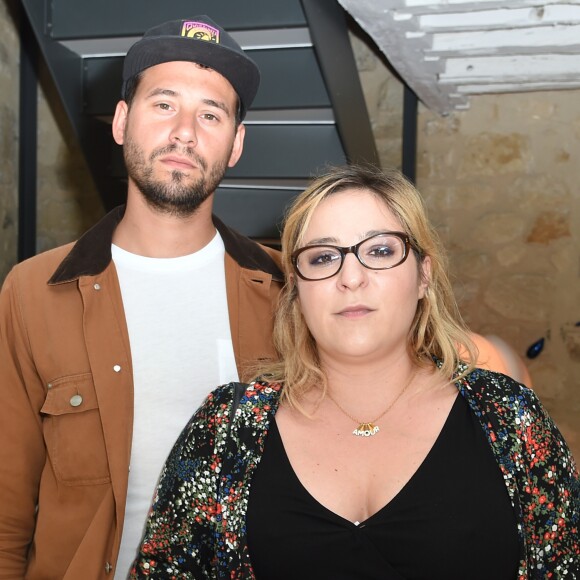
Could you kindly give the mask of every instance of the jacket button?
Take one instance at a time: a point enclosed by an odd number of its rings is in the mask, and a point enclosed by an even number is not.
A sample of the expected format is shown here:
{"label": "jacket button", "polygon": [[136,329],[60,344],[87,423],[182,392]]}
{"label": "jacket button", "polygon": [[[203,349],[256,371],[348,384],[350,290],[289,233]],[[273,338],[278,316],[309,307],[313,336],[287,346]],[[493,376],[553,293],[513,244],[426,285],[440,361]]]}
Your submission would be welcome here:
{"label": "jacket button", "polygon": [[77,407],[81,405],[83,401],[83,399],[81,395],[77,394],[73,396],[72,396],[69,402],[72,407]]}
{"label": "jacket button", "polygon": [[113,568],[113,566],[108,562],[106,562],[105,565],[105,572],[106,574],[110,574],[112,572]]}
{"label": "jacket button", "polygon": [[98,290],[102,289],[101,288],[100,284],[96,283],[95,283],[93,287],[94,287],[94,289],[98,291]]}
{"label": "jacket button", "polygon": [[121,371],[121,366],[117,364],[113,366],[113,371],[117,373]]}

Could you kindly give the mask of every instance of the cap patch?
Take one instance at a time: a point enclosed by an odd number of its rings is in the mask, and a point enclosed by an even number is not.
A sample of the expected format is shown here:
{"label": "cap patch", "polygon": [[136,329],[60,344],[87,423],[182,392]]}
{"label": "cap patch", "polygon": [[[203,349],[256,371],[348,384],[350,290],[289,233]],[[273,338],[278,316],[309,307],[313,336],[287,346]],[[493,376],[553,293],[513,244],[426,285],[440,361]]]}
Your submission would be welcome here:
{"label": "cap patch", "polygon": [[183,37],[193,38],[199,40],[219,44],[220,40],[220,34],[219,29],[211,26],[206,23],[197,21],[184,21],[182,26],[181,35]]}
{"label": "cap patch", "polygon": [[260,81],[260,73],[256,63],[247,55],[235,39],[218,24],[205,15],[193,15],[188,18],[183,18],[162,23],[145,31],[143,37],[132,45],[127,52],[123,66],[121,94],[123,99],[127,100],[131,79],[146,69],[163,63],[181,61],[199,63],[214,70],[225,78],[232,86],[240,98],[239,120],[243,119],[257,92]]}

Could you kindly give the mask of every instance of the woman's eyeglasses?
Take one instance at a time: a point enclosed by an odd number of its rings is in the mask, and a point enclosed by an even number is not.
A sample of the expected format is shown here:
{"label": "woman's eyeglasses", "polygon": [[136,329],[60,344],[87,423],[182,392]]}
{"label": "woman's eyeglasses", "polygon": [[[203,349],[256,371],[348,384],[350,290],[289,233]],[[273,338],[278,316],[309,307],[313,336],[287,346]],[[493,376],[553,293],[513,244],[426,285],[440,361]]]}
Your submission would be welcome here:
{"label": "woman's eyeglasses", "polygon": [[382,232],[369,237],[350,247],[343,247],[326,244],[316,244],[303,247],[294,251],[291,256],[291,260],[298,277],[308,281],[317,281],[327,279],[339,273],[342,267],[347,254],[353,253],[364,267],[373,270],[384,270],[393,268],[403,263],[408,256],[411,246],[411,242],[408,235],[403,232]]}

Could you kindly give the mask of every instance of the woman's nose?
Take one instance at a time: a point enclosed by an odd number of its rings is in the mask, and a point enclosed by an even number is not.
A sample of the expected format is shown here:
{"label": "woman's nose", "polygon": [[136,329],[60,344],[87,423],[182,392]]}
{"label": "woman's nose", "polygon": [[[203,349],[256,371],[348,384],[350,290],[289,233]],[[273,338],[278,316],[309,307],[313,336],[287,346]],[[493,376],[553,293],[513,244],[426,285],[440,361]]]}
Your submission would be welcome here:
{"label": "woman's nose", "polygon": [[341,269],[337,276],[340,284],[345,287],[350,288],[356,288],[366,283],[368,279],[368,270],[359,260],[355,254],[352,252],[347,254],[344,258],[343,264]]}

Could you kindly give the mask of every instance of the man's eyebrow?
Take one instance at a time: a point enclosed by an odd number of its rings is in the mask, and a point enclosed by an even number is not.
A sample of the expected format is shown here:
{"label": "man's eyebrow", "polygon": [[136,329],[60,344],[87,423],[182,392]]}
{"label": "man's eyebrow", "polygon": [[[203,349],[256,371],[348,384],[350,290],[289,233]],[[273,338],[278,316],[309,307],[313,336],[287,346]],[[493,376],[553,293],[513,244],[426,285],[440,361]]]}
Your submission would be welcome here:
{"label": "man's eyebrow", "polygon": [[202,102],[208,106],[215,107],[221,110],[229,117],[230,116],[230,111],[228,107],[224,102],[220,101],[216,101],[212,99],[203,99]]}
{"label": "man's eyebrow", "polygon": [[180,94],[176,91],[169,89],[159,88],[155,88],[147,94],[146,99],[161,95],[164,96],[174,97],[179,95]]}

